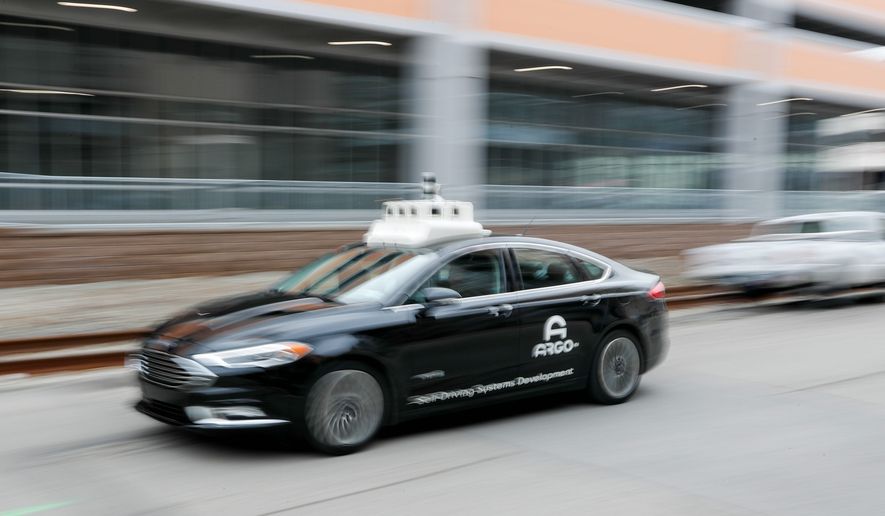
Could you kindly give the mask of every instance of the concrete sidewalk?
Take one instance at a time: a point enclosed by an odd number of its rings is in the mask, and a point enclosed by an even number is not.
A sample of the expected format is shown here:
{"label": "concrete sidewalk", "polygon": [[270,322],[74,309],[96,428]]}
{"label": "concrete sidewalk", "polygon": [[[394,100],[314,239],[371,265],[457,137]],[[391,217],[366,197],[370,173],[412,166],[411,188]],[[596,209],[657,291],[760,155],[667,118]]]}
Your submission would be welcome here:
{"label": "concrete sidewalk", "polygon": [[287,272],[267,272],[232,276],[212,277],[196,277],[149,280],[127,280],[68,285],[54,285],[0,289],[0,299],[5,300],[0,306],[0,340],[148,327],[186,308],[210,299],[244,293],[267,287],[285,276]]}
{"label": "concrete sidewalk", "polygon": [[[0,340],[149,327],[174,314],[194,305],[211,299],[235,295],[265,288],[286,276],[286,271],[210,277],[205,276],[169,279],[141,280],[124,280],[68,285],[53,285],[0,289]],[[678,286],[687,283],[680,277],[681,263],[677,257],[623,260],[627,265],[655,271],[662,275],[668,287]]]}

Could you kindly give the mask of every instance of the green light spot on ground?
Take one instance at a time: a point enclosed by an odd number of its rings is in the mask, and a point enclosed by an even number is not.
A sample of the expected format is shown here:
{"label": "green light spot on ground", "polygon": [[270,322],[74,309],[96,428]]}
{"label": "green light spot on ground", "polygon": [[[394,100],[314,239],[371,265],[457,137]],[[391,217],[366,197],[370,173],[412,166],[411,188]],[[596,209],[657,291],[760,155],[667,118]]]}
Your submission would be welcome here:
{"label": "green light spot on ground", "polygon": [[32,506],[0,512],[0,516],[21,516],[39,513],[40,512],[56,509],[67,506],[73,503],[69,501],[67,502],[58,502]]}

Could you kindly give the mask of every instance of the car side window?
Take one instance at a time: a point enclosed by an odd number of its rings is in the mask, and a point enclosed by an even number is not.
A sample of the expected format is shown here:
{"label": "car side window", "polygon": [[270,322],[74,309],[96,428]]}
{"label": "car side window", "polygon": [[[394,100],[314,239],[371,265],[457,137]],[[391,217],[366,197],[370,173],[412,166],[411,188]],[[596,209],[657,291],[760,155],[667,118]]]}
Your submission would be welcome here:
{"label": "car side window", "polygon": [[522,279],[524,289],[530,289],[547,287],[578,282],[583,280],[572,259],[566,255],[547,251],[532,249],[514,249],[519,273]]}
{"label": "car side window", "polygon": [[821,233],[821,225],[819,221],[807,221],[802,224],[801,229],[801,233]]}
{"label": "car side window", "polygon": [[420,303],[424,301],[421,297],[421,290],[430,287],[440,287],[452,289],[460,294],[462,298],[496,294],[505,292],[503,265],[500,254],[497,250],[485,250],[463,255],[449,262],[433,274],[418,290],[412,297],[414,301]]}
{"label": "car side window", "polygon": [[596,280],[601,279],[605,275],[606,269],[600,264],[589,261],[580,260],[579,264],[585,275],[588,280]]}

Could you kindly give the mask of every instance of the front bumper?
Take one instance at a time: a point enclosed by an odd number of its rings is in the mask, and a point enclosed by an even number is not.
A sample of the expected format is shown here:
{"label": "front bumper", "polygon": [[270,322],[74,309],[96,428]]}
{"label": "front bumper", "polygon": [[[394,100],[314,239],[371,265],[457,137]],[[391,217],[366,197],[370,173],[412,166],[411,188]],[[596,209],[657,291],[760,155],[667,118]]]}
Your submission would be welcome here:
{"label": "front bumper", "polygon": [[295,421],[303,405],[303,398],[278,389],[255,385],[223,386],[211,386],[190,390],[178,390],[165,387],[140,379],[142,398],[135,406],[136,410],[157,420],[172,425],[198,429],[245,429],[275,427],[288,425]]}

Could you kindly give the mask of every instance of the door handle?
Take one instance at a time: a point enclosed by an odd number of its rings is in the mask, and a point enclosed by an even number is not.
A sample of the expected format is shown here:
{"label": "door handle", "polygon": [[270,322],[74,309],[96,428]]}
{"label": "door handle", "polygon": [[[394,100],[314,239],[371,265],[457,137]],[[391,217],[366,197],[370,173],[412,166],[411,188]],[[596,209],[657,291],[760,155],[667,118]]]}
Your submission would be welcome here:
{"label": "door handle", "polygon": [[582,305],[587,306],[595,306],[599,304],[602,298],[602,296],[598,294],[588,295],[581,296],[580,301]]}
{"label": "door handle", "polygon": [[503,304],[501,305],[493,306],[488,308],[488,313],[494,317],[501,317],[506,318],[511,315],[513,310],[513,306],[509,304]]}

